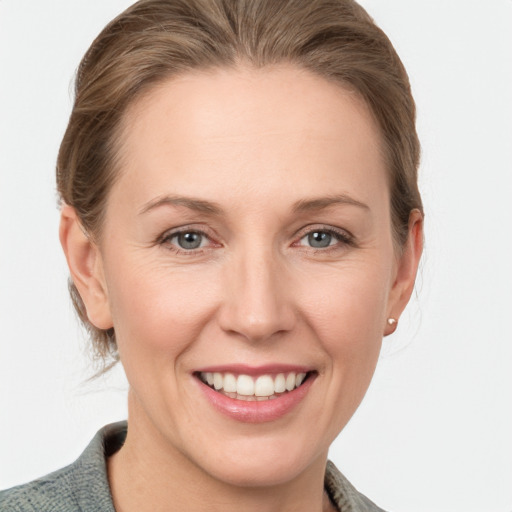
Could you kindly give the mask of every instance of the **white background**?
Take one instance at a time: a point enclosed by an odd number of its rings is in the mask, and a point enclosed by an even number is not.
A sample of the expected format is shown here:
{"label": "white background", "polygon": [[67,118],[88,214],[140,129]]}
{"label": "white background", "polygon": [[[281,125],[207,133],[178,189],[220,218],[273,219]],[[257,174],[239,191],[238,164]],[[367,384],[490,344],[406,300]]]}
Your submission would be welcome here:
{"label": "white background", "polygon": [[[512,512],[512,275],[510,257],[512,250],[512,0],[364,0],[363,4],[388,34],[409,70],[418,108],[418,126],[423,145],[421,183],[426,209],[426,250],[416,296],[400,323],[397,334],[386,339],[377,373],[364,403],[332,448],[331,457],[355,485],[383,508],[398,512]],[[67,272],[57,239],[58,212],[54,187],[54,163],[71,105],[71,79],[83,52],[108,20],[132,2],[125,0],[0,0],[0,489],[21,483],[67,464],[79,455],[99,426],[126,417],[126,389],[121,370],[92,384],[85,381],[93,373],[85,349],[87,344],[70,308],[66,288]]]}

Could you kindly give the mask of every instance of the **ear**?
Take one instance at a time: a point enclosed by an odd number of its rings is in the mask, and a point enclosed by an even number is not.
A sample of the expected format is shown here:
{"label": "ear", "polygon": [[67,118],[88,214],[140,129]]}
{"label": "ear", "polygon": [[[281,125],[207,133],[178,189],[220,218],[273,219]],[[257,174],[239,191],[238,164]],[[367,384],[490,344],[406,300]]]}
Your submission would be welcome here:
{"label": "ear", "polygon": [[64,251],[72,279],[84,303],[89,321],[96,327],[100,329],[110,329],[113,325],[108,299],[107,289],[104,276],[102,258],[98,247],[90,238],[82,226],[74,208],[65,204],[61,207],[61,213],[59,235],[61,244]]}
{"label": "ear", "polygon": [[[423,215],[419,210],[415,209],[411,211],[409,218],[408,235],[406,243],[400,256],[397,260],[396,273],[389,298],[387,319],[394,319],[397,321],[408,303],[414,288],[419,263],[423,249]],[[384,335],[392,334],[396,328],[397,322],[390,322],[386,321]]]}

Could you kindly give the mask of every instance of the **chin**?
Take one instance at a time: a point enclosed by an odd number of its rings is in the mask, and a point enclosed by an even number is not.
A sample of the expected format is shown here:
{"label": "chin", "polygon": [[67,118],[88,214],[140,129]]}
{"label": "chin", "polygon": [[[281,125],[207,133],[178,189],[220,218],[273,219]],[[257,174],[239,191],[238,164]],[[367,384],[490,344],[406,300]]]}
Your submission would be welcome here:
{"label": "chin", "polygon": [[296,479],[311,466],[316,465],[324,466],[326,462],[330,437],[323,443],[313,441],[315,437],[312,432],[294,432],[286,429],[271,431],[267,430],[264,434],[248,436],[233,436],[229,441],[226,436],[215,440],[215,436],[209,436],[210,444],[208,448],[197,445],[188,454],[191,461],[205,473],[216,480],[238,487],[270,487],[287,483]]}
{"label": "chin", "polygon": [[204,468],[209,474],[217,480],[233,486],[242,487],[270,487],[285,484],[295,479],[307,469],[308,465],[301,454],[292,455],[281,450],[272,451],[265,450],[261,454],[252,456],[248,455],[221,458]]}

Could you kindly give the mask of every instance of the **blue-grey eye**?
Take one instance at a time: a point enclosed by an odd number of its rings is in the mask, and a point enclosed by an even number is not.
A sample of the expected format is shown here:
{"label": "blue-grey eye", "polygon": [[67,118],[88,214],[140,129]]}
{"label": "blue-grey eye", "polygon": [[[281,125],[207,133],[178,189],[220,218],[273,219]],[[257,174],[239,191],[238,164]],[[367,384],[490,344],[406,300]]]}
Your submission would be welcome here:
{"label": "blue-grey eye", "polygon": [[314,248],[324,248],[329,247],[332,243],[336,241],[336,239],[333,240],[333,235],[326,231],[317,231],[307,234],[307,240],[309,245]]}
{"label": "blue-grey eye", "polygon": [[204,239],[204,235],[200,233],[194,232],[185,232],[177,234],[172,238],[175,239],[178,246],[183,249],[190,250],[196,249],[201,247]]}

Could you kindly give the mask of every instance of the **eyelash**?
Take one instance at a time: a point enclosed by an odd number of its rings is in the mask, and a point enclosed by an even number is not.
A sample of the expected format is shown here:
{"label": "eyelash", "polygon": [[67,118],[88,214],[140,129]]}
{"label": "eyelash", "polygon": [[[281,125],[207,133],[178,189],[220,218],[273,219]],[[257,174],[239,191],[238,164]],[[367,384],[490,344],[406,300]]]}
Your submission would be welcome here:
{"label": "eyelash", "polygon": [[307,248],[308,251],[314,251],[314,253],[327,253],[342,250],[343,248],[356,246],[354,236],[347,231],[325,226],[313,226],[303,229],[299,236],[298,242],[296,242],[292,245],[298,245],[298,243],[308,236],[314,233],[325,233],[331,236],[337,240],[337,243],[323,248],[317,248],[309,246]]}
{"label": "eyelash", "polygon": [[[341,250],[344,246],[355,247],[356,245],[353,235],[346,231],[324,226],[315,226],[302,229],[297,235],[298,239],[291,246],[302,247],[307,250],[316,253],[328,253],[332,251]],[[180,235],[185,234],[196,234],[207,239],[212,242],[212,238],[208,233],[201,229],[195,229],[191,227],[184,227],[179,229],[164,233],[157,242],[176,254],[181,255],[193,256],[202,254],[205,248],[201,247],[194,249],[187,249],[181,248],[171,242],[171,240]],[[310,247],[303,246],[299,244],[301,240],[314,233],[325,233],[335,238],[338,243],[321,248]],[[221,247],[221,244],[216,243],[217,247]]]}
{"label": "eyelash", "polygon": [[[164,233],[158,241],[159,244],[165,246],[169,250],[178,255],[196,256],[202,254],[205,248],[201,247],[196,249],[187,249],[181,248],[175,244],[171,243],[171,240],[178,236],[185,234],[196,234],[212,242],[212,236],[205,232],[204,230],[186,226],[179,229]],[[220,247],[220,243],[215,245]]]}

